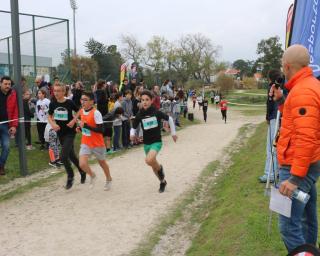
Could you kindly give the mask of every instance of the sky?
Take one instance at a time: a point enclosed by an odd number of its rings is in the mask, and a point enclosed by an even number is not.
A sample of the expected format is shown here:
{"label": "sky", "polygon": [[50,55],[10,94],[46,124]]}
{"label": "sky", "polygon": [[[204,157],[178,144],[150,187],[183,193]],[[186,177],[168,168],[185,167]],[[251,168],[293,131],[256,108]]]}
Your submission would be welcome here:
{"label": "sky", "polygon": [[[283,45],[285,41],[285,25],[288,8],[292,4],[293,0],[211,0],[138,0],[134,1],[122,0],[76,0],[78,7],[76,15],[77,48],[78,54],[86,54],[84,44],[91,37],[108,45],[114,44],[121,45],[121,35],[129,34],[135,36],[143,45],[154,35],[163,36],[170,41],[178,40],[183,35],[191,33],[200,33],[211,39],[214,44],[221,46],[219,60],[232,62],[238,59],[244,59],[253,60],[257,58],[256,52],[258,41],[274,36],[279,36]],[[69,0],[19,0],[19,12],[70,19],[70,44],[73,49],[73,38],[72,19],[73,15]],[[50,49],[61,47],[65,42],[64,36],[67,30],[61,27],[51,34],[52,42]],[[0,15],[0,38],[10,32],[10,16]],[[0,10],[10,10],[10,0],[0,0]],[[30,20],[21,19],[20,23],[21,31],[31,26]],[[30,42],[27,40],[22,43],[22,48],[31,49]],[[47,47],[42,47],[43,55],[48,51]],[[40,46],[43,35],[38,35]],[[2,46],[0,41],[0,52]]]}

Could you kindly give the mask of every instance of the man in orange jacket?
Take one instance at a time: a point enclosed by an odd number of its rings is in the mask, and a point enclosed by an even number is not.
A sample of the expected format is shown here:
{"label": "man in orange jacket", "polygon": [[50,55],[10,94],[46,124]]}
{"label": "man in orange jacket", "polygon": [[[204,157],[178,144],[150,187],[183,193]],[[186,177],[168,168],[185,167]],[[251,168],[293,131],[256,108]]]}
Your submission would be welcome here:
{"label": "man in orange jacket", "polygon": [[295,199],[292,200],[291,219],[281,215],[279,217],[279,226],[282,238],[289,252],[301,245],[307,243],[316,245],[318,228],[317,221],[317,210],[316,205],[317,195],[315,183],[317,182],[320,172],[320,83],[313,75],[312,69],[308,66],[310,63],[310,56],[307,49],[301,45],[293,45],[286,50],[283,56],[282,63],[283,71],[288,81],[285,86],[290,92],[285,100],[280,89],[272,88],[282,114],[282,120],[279,139],[277,145],[277,155],[280,168],[279,172],[280,182],[280,186],[279,190],[281,194],[290,197],[297,188],[309,194],[310,198],[307,203],[303,203]]}

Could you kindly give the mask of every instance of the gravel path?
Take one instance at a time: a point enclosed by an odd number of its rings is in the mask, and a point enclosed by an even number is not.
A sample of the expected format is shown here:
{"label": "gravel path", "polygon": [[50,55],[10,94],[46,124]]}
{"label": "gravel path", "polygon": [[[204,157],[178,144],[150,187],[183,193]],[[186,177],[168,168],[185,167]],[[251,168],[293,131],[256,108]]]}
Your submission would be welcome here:
{"label": "gravel path", "polygon": [[[228,123],[224,124],[221,119],[220,111],[210,108],[208,114],[208,122],[186,128],[178,132],[178,143],[174,143],[170,136],[164,137],[164,146],[159,155],[159,160],[163,164],[168,182],[166,193],[158,194],[158,182],[150,169],[144,162],[144,153],[142,148],[133,149],[125,155],[109,160],[113,182],[112,191],[103,191],[104,179],[103,174],[98,166],[93,166],[98,177],[94,188],[90,189],[89,184],[81,185],[77,175],[75,187],[68,192],[63,189],[65,177],[46,187],[40,187],[22,195],[0,204],[0,255],[67,256],[73,255],[82,256],[88,255],[105,256],[127,255],[156,224],[160,216],[165,215],[168,208],[172,207],[176,199],[193,185],[203,168],[210,162],[219,158],[222,151],[236,136],[240,127],[247,123],[257,123],[263,121],[263,117],[253,117],[233,116],[231,111]],[[195,114],[200,120],[202,113],[196,107]]]}

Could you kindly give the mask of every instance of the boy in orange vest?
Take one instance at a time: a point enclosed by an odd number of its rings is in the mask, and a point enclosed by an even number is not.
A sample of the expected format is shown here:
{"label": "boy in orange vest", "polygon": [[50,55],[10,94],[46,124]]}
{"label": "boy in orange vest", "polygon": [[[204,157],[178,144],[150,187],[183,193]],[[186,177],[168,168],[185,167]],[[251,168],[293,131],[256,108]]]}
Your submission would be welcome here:
{"label": "boy in orange vest", "polygon": [[81,169],[90,175],[91,179],[90,183],[92,188],[94,184],[97,175],[93,172],[88,163],[89,155],[94,154],[97,159],[99,164],[103,170],[106,177],[105,190],[111,190],[111,185],[112,179],[110,174],[109,167],[105,159],[105,145],[103,135],[103,121],[101,113],[96,109],[94,107],[94,94],[90,92],[83,92],[81,98],[82,109],[79,110],[79,116],[81,120],[77,129],[78,132],[82,131],[82,135],[80,151],[79,156],[79,162]]}

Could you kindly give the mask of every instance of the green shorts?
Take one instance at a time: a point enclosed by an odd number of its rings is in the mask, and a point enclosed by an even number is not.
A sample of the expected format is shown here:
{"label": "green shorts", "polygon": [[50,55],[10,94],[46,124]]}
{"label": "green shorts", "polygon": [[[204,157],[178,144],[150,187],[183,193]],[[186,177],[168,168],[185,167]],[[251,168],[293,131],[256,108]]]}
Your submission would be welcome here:
{"label": "green shorts", "polygon": [[144,150],[146,155],[148,154],[150,150],[155,150],[153,151],[159,152],[161,150],[162,146],[162,142],[157,142],[153,143],[149,145],[144,144]]}

